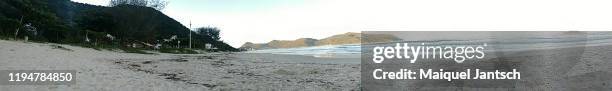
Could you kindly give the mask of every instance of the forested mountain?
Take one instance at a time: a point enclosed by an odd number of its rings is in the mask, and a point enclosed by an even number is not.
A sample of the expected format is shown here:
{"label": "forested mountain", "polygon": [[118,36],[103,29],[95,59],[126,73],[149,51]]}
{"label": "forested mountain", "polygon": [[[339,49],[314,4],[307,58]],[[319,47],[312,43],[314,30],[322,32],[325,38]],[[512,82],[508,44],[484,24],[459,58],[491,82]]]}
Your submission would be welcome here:
{"label": "forested mountain", "polygon": [[26,35],[30,40],[44,42],[79,44],[87,44],[105,46],[126,47],[133,44],[148,45],[162,44],[162,47],[177,47],[184,48],[188,47],[188,38],[190,31],[192,34],[192,45],[194,49],[203,49],[207,43],[215,47],[220,51],[236,51],[236,49],[208,34],[201,34],[191,31],[186,27],[156,9],[149,7],[133,5],[117,5],[112,7],[100,6],[78,3],[67,0],[0,0],[0,35],[3,38],[11,38],[24,39]]}
{"label": "forested mountain", "polygon": [[[257,43],[247,42],[240,47],[239,49],[246,50],[250,50],[271,49],[286,48],[309,47],[315,46],[332,45],[355,44],[361,44],[363,41],[365,44],[379,42],[383,42],[400,41],[401,39],[393,35],[383,34],[365,34],[349,32],[347,33],[334,35],[329,37],[325,38],[319,40],[311,38],[302,38],[294,40],[273,40],[267,43]],[[361,38],[363,37],[368,37],[366,38]],[[366,40],[361,40],[363,39],[368,39]]]}

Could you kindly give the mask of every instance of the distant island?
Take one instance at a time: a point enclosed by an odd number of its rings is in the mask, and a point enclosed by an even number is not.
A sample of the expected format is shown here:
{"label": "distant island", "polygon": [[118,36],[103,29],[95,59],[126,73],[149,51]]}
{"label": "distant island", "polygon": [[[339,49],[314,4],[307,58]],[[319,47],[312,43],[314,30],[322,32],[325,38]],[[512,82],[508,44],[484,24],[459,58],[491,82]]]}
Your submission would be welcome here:
{"label": "distant island", "polygon": [[267,43],[257,43],[247,42],[240,47],[239,48],[239,49],[244,50],[253,50],[270,49],[287,48],[308,47],[316,46],[331,45],[356,44],[358,44],[362,43],[361,37],[370,37],[367,39],[374,39],[372,40],[365,40],[362,42],[370,43],[377,42],[381,42],[400,41],[401,39],[393,35],[383,34],[370,34],[364,35],[360,33],[348,32],[349,33],[340,34],[321,39],[320,40],[311,38],[301,38],[294,40],[273,40]]}

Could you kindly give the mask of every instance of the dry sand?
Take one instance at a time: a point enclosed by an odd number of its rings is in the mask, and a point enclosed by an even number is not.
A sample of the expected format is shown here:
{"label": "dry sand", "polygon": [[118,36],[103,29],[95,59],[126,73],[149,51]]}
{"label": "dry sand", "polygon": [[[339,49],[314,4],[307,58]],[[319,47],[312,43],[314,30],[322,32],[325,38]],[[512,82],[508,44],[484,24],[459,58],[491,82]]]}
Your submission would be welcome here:
{"label": "dry sand", "polygon": [[[145,91],[206,90],[300,90],[358,90],[360,77],[359,75],[360,65],[349,61],[359,61],[359,59],[347,59],[343,58],[331,59],[318,58],[299,56],[247,53],[214,53],[183,55],[158,53],[156,54],[142,54],[126,53],[104,50],[100,51],[88,48],[66,45],[47,43],[26,43],[18,41],[12,41],[0,40],[0,69],[5,70],[76,70],[76,85],[4,85],[0,86],[0,91],[16,91],[29,90],[44,91],[53,90],[68,91],[73,90],[84,91]],[[310,62],[313,61],[337,61],[339,62]],[[59,48],[56,46],[61,46],[65,48]]]}

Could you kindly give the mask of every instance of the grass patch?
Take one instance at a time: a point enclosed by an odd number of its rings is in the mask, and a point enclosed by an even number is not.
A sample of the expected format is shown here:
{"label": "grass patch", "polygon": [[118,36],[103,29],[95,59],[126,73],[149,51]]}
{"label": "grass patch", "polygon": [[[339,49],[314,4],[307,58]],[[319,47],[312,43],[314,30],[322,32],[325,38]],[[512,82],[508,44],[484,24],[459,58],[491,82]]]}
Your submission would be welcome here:
{"label": "grass patch", "polygon": [[190,49],[174,48],[164,48],[157,50],[162,53],[166,53],[179,54],[197,54],[199,53],[195,51]]}
{"label": "grass patch", "polygon": [[0,36],[0,39],[5,40],[9,40],[9,38],[4,36]]}

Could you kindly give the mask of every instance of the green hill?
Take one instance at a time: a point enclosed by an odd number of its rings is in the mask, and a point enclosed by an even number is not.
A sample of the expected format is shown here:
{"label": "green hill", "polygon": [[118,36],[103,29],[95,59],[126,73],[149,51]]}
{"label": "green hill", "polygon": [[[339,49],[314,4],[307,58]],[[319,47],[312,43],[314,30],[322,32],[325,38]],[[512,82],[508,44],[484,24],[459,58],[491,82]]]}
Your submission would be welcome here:
{"label": "green hill", "polygon": [[[182,48],[188,47],[188,35],[191,31],[193,35],[192,45],[194,49],[204,49],[206,44],[210,44],[215,47],[217,51],[236,51],[236,49],[221,41],[216,40],[205,34],[197,34],[170,17],[152,8],[148,7],[128,5],[121,5],[113,7],[98,6],[72,2],[68,0],[2,0],[0,3],[0,35],[3,38],[15,38],[22,39],[27,35],[30,40],[44,42],[79,44],[99,46],[126,47],[137,44],[144,46],[145,50],[147,45],[161,44],[165,48],[173,48],[178,46]],[[178,37],[174,40],[170,41],[164,41],[164,39],[169,39],[175,35]],[[29,24],[35,28],[27,27],[23,27]],[[20,30],[17,36],[14,35],[17,30]],[[90,41],[85,41],[87,37]],[[112,39],[108,35],[113,37]]]}

